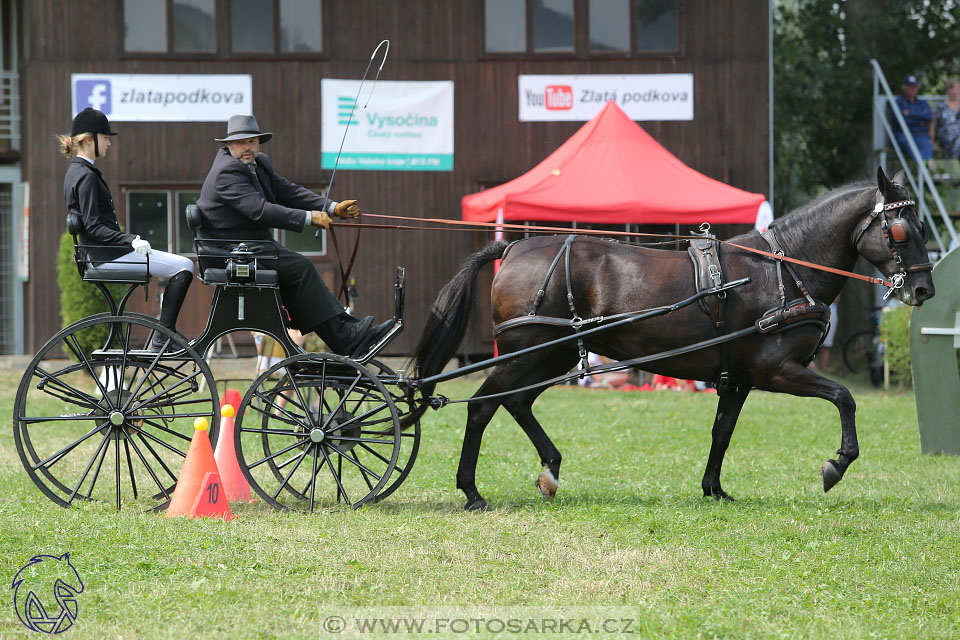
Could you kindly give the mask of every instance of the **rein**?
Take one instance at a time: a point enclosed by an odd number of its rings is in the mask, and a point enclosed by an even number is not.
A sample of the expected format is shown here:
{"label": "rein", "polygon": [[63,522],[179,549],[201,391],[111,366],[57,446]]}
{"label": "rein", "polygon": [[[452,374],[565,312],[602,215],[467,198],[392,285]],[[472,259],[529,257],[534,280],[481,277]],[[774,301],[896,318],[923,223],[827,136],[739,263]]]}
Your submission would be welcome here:
{"label": "rein", "polygon": [[[634,237],[667,238],[679,240],[688,240],[698,236],[667,234],[578,229],[544,226],[531,226],[507,223],[487,222],[472,222],[431,218],[419,218],[381,214],[365,213],[364,216],[383,219],[421,222],[441,225],[441,227],[422,227],[398,225],[383,225],[361,224],[353,226],[387,229],[470,231],[485,231],[489,229],[503,229],[529,232],[603,236],[608,237]],[[725,240],[717,240],[717,242],[779,261],[788,262],[813,269],[892,288],[897,283],[884,279],[855,273],[755,248],[745,246]],[[454,227],[481,227],[468,229],[458,229]]]}

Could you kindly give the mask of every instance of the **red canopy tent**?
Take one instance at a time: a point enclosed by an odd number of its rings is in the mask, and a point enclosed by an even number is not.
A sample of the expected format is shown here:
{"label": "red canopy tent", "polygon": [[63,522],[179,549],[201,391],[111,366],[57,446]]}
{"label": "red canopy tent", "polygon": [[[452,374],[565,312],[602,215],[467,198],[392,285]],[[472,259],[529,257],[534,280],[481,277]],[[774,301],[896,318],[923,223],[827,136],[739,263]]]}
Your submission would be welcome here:
{"label": "red canopy tent", "polygon": [[645,224],[756,223],[761,206],[770,211],[763,194],[749,193],[710,178],[686,166],[656,141],[611,101],[595,116],[542,162],[523,175],[507,183],[462,198],[462,219],[469,221],[495,222],[502,210],[502,221],[573,221],[602,224]]}

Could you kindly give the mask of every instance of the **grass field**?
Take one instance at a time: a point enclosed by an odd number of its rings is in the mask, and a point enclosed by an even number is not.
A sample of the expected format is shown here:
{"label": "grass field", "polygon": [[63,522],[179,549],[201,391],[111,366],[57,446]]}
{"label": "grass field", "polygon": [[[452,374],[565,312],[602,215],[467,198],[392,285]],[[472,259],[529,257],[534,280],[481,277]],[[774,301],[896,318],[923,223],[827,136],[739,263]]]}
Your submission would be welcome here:
{"label": "grass field", "polygon": [[[420,457],[408,481],[384,503],[359,510],[325,510],[312,515],[279,513],[262,504],[234,506],[239,518],[231,522],[176,519],[88,504],[68,510],[55,506],[35,488],[21,467],[9,425],[0,435],[0,576],[8,582],[33,554],[69,554],[84,583],[77,622],[62,638],[336,638],[324,626],[330,614],[349,618],[361,609],[384,615],[418,606],[465,614],[491,609],[520,618],[612,612],[631,621],[619,627],[623,637],[714,638],[937,638],[960,637],[960,458],[920,455],[912,392],[857,391],[861,456],[836,488],[823,494],[818,468],[840,445],[838,414],[828,402],[754,393],[747,402],[724,466],[724,488],[738,500],[732,504],[703,499],[700,487],[716,400],[708,394],[616,392],[558,387],[547,392],[534,408],[565,458],[557,500],[544,503],[532,484],[540,467],[534,450],[510,416],[500,411],[486,432],[477,480],[493,511],[465,514],[454,480],[466,410],[462,403],[426,415]],[[17,620],[9,587],[0,618],[0,638],[33,637]],[[19,374],[0,371],[0,411],[10,419]],[[439,391],[454,399],[471,394],[478,381],[448,383]]]}

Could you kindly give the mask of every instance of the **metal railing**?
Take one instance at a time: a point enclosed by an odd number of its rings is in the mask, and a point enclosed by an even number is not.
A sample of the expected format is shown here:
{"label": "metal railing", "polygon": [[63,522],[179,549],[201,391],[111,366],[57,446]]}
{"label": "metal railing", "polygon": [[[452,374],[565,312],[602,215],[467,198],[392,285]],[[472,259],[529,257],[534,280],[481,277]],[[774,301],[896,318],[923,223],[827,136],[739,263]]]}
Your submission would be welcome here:
{"label": "metal railing", "polygon": [[19,77],[16,72],[6,71],[0,71],[0,151],[19,151],[21,142],[20,133],[20,110]]}
{"label": "metal railing", "polygon": [[[900,130],[910,132],[903,117],[898,109],[889,109],[888,106],[895,103],[895,97],[876,59],[871,59],[874,75],[873,103],[874,107],[874,147],[881,165],[885,164],[887,146],[892,147],[907,177],[909,185],[917,200],[917,209],[927,225],[930,235],[934,239],[941,254],[958,243],[958,237],[952,221],[940,196],[933,178],[914,141],[912,135],[905,135],[908,149],[901,149],[895,138],[889,115],[893,115]],[[925,198],[926,190],[930,194],[950,240],[945,244]],[[913,162],[907,162],[906,153]]]}

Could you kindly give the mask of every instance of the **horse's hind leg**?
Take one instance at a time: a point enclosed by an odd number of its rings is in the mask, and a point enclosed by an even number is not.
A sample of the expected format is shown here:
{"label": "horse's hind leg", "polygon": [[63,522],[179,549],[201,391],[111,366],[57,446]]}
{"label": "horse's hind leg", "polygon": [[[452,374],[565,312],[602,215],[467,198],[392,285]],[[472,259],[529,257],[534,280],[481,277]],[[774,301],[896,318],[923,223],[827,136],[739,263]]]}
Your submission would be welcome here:
{"label": "horse's hind leg", "polygon": [[[479,492],[476,485],[476,469],[483,433],[487,425],[500,405],[500,401],[496,399],[471,401],[468,406],[468,415],[457,473],[457,488],[464,492],[467,500],[464,509],[474,511],[484,511],[488,509],[488,504]],[[493,376],[491,375],[474,396],[482,396],[492,392],[488,387],[487,383]]]}
{"label": "horse's hind leg", "polygon": [[[489,506],[476,487],[476,469],[483,432],[499,406],[503,404],[517,421],[536,447],[542,461],[547,467],[537,484],[546,495],[556,491],[556,479],[559,474],[561,456],[532,414],[531,405],[545,387],[518,392],[504,397],[470,401],[462,451],[457,473],[457,486],[467,497],[466,510],[483,510]],[[575,350],[569,353],[553,351],[530,354],[497,366],[476,393],[477,397],[519,389],[561,375],[572,367],[577,361]]]}
{"label": "horse's hind leg", "polygon": [[536,486],[544,497],[550,500],[554,499],[558,486],[560,465],[563,457],[547,435],[532,412],[532,405],[536,398],[542,393],[543,389],[537,389],[512,396],[503,404],[524,431],[535,447],[540,457],[541,464],[545,467],[536,480]]}
{"label": "horse's hind leg", "polygon": [[743,405],[751,388],[749,384],[718,390],[719,400],[715,421],[712,431],[712,442],[705,472],[702,481],[702,488],[705,496],[711,496],[718,500],[722,499],[733,500],[721,487],[720,478],[722,463]]}
{"label": "horse's hind leg", "polygon": [[762,388],[768,390],[784,392],[799,396],[818,397],[828,400],[837,407],[841,420],[841,443],[837,459],[829,459],[822,465],[821,470],[824,492],[828,491],[840,481],[850,465],[859,455],[859,449],[855,421],[856,403],[847,388],[823,377],[798,362],[790,361],[783,365],[770,376]]}

